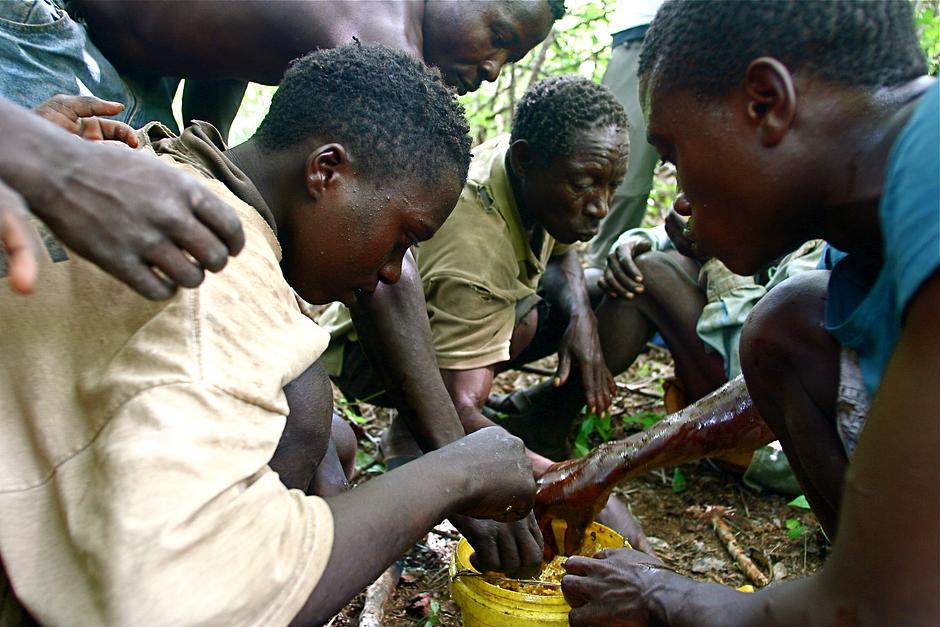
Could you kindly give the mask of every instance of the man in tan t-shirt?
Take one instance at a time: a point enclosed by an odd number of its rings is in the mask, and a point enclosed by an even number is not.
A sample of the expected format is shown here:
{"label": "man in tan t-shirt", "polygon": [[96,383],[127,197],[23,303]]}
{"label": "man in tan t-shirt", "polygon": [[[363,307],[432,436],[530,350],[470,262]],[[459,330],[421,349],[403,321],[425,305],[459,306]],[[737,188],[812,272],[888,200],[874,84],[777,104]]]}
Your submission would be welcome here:
{"label": "man in tan t-shirt", "polygon": [[[285,472],[310,479],[336,455],[330,436],[330,398],[318,393],[327,380],[317,361],[328,335],[303,314],[303,302],[353,301],[353,290],[373,290],[379,281],[394,281],[412,234],[423,240],[440,227],[455,201],[467,167],[468,132],[460,109],[435,73],[406,55],[371,46],[354,45],[310,55],[291,66],[258,133],[246,143],[227,151],[212,126],[195,125],[176,138],[157,125],[147,128],[142,140],[163,163],[198,179],[237,213],[245,231],[246,247],[222,272],[162,303],[148,302],[96,267],[49,239],[34,297],[0,293],[2,464],[0,495],[0,548],[6,583],[0,623],[13,624],[21,607],[43,624],[183,625],[188,624],[271,625],[323,623],[441,518],[457,513],[514,520],[529,511],[534,485],[521,442],[495,428],[468,437],[347,493],[321,498],[285,487]],[[290,433],[306,437],[300,463],[282,451]],[[193,263],[174,247],[167,247],[168,264]],[[395,137],[381,123],[390,108],[396,110]],[[408,518],[389,519],[393,507],[409,512]]]}
{"label": "man in tan t-shirt", "polygon": [[[432,336],[439,369],[467,433],[495,424],[481,413],[497,371],[559,352],[558,385],[571,378],[584,386],[588,405],[601,412],[609,405],[614,382],[606,366],[580,264],[571,244],[591,239],[624,172],[627,159],[627,121],[622,107],[607,89],[576,76],[543,80],[528,90],[515,112],[512,135],[495,138],[475,148],[468,179],[451,217],[433,238],[415,249],[426,298]],[[380,380],[371,373],[345,313],[335,305],[320,321],[331,333],[331,344],[324,363],[346,396],[385,404]],[[552,463],[546,457],[566,458],[566,439],[574,416],[566,415],[566,421],[533,420],[500,423],[523,437],[536,472]],[[386,456],[407,458],[418,453],[401,421],[394,421],[387,442]],[[520,557],[531,553],[530,538],[517,536]],[[493,545],[492,553],[504,550]]]}

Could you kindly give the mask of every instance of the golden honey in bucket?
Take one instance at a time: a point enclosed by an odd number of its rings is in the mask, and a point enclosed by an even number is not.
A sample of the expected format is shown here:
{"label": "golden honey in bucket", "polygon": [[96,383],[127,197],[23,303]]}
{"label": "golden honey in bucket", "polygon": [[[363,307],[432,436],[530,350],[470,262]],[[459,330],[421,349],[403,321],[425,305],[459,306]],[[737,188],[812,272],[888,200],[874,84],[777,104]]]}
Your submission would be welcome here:
{"label": "golden honey in bucket", "polygon": [[[531,580],[517,580],[498,575],[484,575],[472,568],[469,559],[474,550],[464,538],[457,545],[450,567],[452,597],[461,609],[464,627],[533,627],[547,625],[567,625],[570,607],[561,592],[560,581],[565,573],[564,562],[567,558],[559,556],[543,566],[538,576]],[[581,554],[591,555],[603,549],[629,546],[619,534],[598,523],[592,523],[586,530]],[[554,520],[553,529],[559,547],[563,545],[565,521]]]}

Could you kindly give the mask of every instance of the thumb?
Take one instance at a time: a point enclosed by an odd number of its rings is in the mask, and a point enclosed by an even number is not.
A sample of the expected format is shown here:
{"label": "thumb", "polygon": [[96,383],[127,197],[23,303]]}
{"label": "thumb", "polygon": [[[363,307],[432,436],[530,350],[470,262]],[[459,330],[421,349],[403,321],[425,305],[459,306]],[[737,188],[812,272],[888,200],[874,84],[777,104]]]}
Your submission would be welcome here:
{"label": "thumb", "polygon": [[553,382],[553,387],[559,387],[563,385],[567,382],[570,373],[571,365],[571,360],[569,352],[566,350],[559,350],[559,362]]}
{"label": "thumb", "polygon": [[38,272],[38,259],[39,243],[30,223],[25,203],[20,195],[4,184],[0,182],[0,220],[0,243],[5,250],[11,287],[17,292],[25,295],[32,291]]}

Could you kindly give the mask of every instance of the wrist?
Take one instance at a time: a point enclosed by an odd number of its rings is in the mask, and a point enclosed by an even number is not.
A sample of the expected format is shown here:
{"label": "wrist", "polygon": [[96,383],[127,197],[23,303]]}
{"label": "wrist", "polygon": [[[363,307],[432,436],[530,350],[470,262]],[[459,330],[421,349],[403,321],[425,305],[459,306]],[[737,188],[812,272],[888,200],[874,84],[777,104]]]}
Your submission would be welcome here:
{"label": "wrist", "polygon": [[13,132],[7,133],[5,141],[6,145],[0,156],[0,176],[24,198],[32,211],[39,217],[43,217],[44,209],[50,206],[66,192],[68,179],[72,176],[76,163],[81,163],[82,156],[78,153],[75,138],[46,124],[35,115],[36,119]]}

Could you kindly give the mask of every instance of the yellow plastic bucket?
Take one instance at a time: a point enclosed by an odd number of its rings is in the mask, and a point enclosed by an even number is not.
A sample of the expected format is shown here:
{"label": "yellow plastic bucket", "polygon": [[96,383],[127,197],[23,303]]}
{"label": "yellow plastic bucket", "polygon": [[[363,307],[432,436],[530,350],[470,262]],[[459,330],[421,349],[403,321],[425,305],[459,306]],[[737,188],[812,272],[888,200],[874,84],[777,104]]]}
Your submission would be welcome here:
{"label": "yellow plastic bucket", "polygon": [[[485,581],[482,577],[457,575],[463,570],[478,572],[471,565],[469,559],[474,550],[465,539],[461,538],[454,553],[450,566],[451,588],[452,597],[461,610],[464,627],[531,627],[568,625],[568,615],[570,607],[559,589],[557,595],[541,595],[509,590]],[[622,536],[605,526],[595,522],[585,530],[585,542],[596,539],[596,543],[606,548],[622,548],[629,545]],[[553,520],[553,530],[559,546],[563,546],[565,521]]]}

